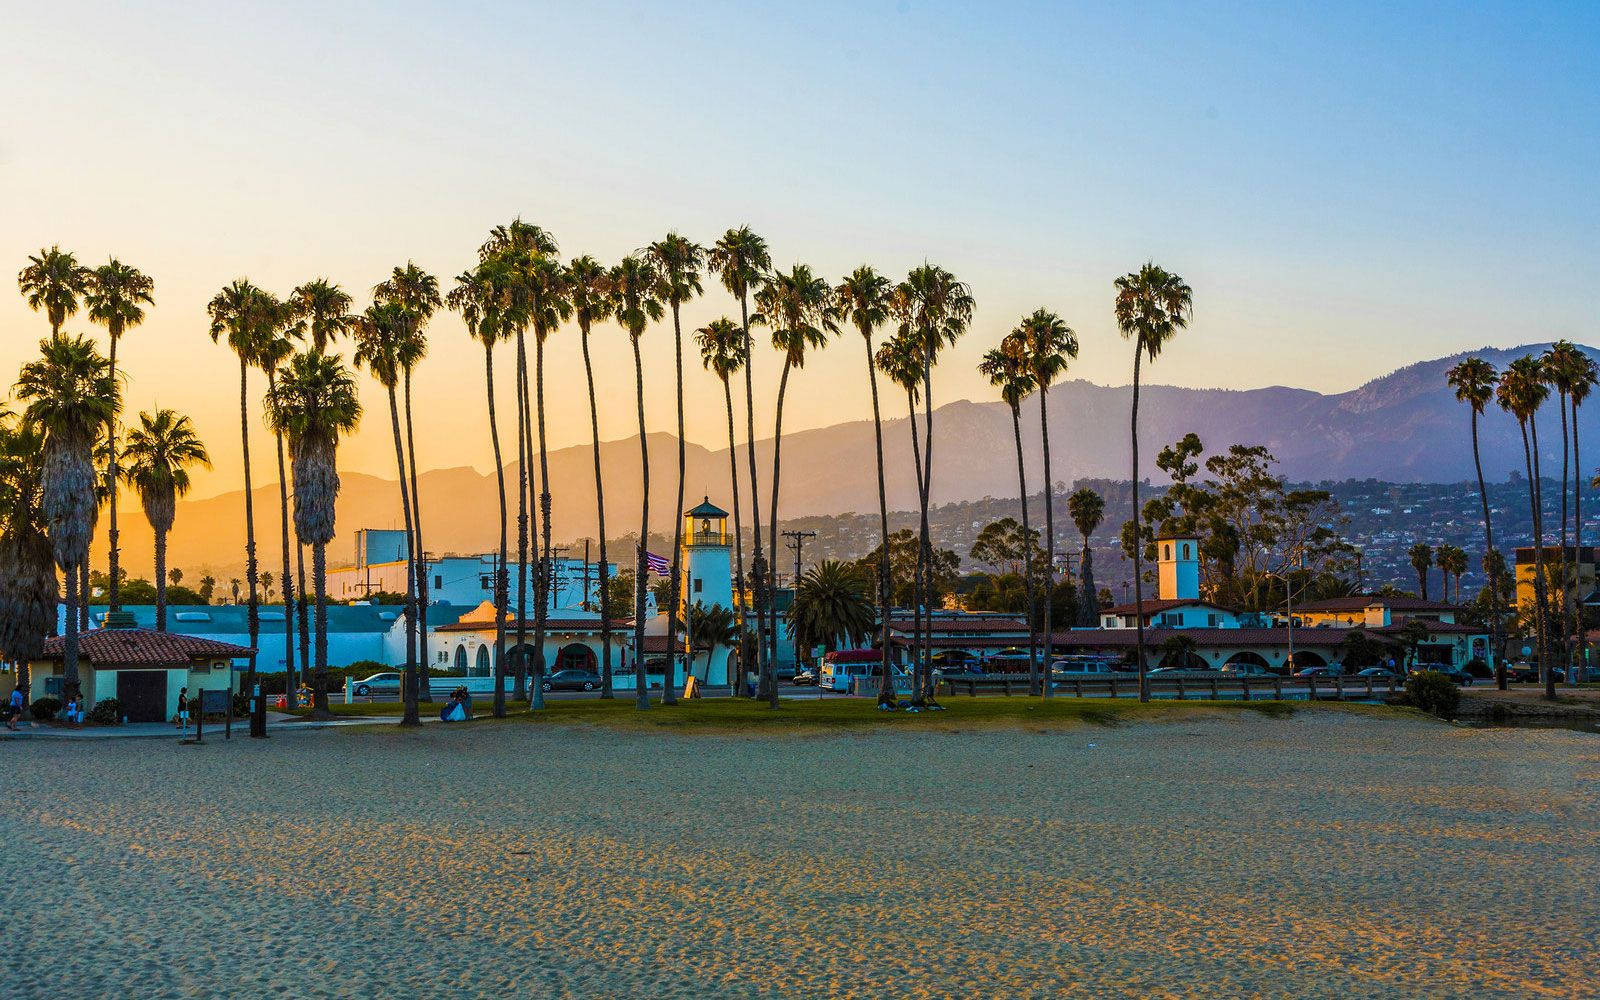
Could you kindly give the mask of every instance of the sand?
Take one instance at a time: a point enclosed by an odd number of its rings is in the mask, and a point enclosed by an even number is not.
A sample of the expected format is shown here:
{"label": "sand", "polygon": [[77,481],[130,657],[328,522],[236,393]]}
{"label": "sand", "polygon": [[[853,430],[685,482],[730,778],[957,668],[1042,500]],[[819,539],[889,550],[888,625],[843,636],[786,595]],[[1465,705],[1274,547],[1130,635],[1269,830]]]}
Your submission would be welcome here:
{"label": "sand", "polygon": [[1556,731],[1466,730],[1426,722],[1301,714],[1288,720],[1252,716],[1104,729],[771,737],[679,735],[520,725],[322,730],[185,749],[167,741],[5,742],[0,878],[9,930],[0,994],[12,996],[327,996],[496,995],[572,997],[1317,996],[1594,996],[1600,959],[1600,736]]}

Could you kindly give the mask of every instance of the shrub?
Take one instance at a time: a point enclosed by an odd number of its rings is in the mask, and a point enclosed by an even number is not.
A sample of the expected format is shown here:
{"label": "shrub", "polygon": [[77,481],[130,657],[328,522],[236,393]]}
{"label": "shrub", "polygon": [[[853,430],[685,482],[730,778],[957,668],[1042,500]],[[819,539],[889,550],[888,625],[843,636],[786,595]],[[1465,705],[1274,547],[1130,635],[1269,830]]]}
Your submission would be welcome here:
{"label": "shrub", "polygon": [[1460,696],[1459,690],[1449,678],[1440,672],[1430,670],[1411,675],[1407,680],[1405,687],[1407,699],[1410,704],[1428,713],[1444,718],[1452,716],[1458,707]]}
{"label": "shrub", "polygon": [[1494,671],[1482,657],[1475,657],[1468,661],[1463,668],[1464,672],[1476,678],[1482,679],[1494,677]]}
{"label": "shrub", "polygon": [[94,724],[103,725],[121,725],[122,717],[120,702],[115,697],[108,697],[98,701],[88,715],[88,720]]}
{"label": "shrub", "polygon": [[37,720],[47,721],[54,719],[61,709],[63,704],[61,700],[57,698],[47,696],[34,700],[30,706],[33,718]]}
{"label": "shrub", "polygon": [[233,697],[233,716],[237,718],[249,716],[251,707],[249,695],[243,692],[236,692]]}

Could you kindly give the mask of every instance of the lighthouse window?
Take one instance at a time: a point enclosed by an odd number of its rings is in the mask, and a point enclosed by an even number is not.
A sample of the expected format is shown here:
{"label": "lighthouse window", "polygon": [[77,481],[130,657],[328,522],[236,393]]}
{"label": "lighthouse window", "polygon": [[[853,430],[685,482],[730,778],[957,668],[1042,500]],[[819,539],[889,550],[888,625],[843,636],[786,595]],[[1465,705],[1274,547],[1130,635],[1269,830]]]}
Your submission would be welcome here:
{"label": "lighthouse window", "polygon": [[699,578],[695,578],[693,581],[693,590],[696,594],[702,592],[702,587],[703,581]]}

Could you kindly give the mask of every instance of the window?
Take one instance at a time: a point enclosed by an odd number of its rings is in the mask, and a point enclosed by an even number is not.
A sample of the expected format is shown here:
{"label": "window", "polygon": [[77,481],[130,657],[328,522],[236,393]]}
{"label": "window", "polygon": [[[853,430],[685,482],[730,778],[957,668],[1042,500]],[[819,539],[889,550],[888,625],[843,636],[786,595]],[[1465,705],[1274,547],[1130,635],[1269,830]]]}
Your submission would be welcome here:
{"label": "window", "polygon": [[481,589],[487,591],[491,589],[492,585],[492,577],[486,574],[480,576],[480,583]]}
{"label": "window", "polygon": [[1209,626],[1214,628],[1221,626],[1221,616],[1218,614],[1210,614],[1208,617]]}
{"label": "window", "polygon": [[1171,546],[1168,544],[1163,546],[1163,554],[1162,556],[1163,560],[1170,560],[1172,556]]}
{"label": "window", "polygon": [[1182,548],[1182,558],[1186,560],[1191,559],[1190,543],[1185,543]]}
{"label": "window", "polygon": [[698,594],[702,592],[702,587],[703,581],[699,578],[695,578],[693,581],[693,592]]}
{"label": "window", "polygon": [[439,590],[443,588],[442,575],[436,574],[434,576],[434,589]]}

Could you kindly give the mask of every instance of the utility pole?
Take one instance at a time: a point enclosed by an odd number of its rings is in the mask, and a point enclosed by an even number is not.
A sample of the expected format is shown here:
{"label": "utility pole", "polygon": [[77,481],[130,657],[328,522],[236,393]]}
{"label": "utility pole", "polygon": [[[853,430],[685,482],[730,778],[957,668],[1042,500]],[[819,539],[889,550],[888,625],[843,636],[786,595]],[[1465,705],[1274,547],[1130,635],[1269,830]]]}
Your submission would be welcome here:
{"label": "utility pole", "polygon": [[[801,576],[802,557],[804,544],[807,539],[814,539],[817,535],[815,531],[786,530],[780,534],[791,540],[785,544],[795,553],[795,567],[793,580],[794,598],[798,599],[798,588]],[[800,633],[795,632],[793,636],[795,651],[796,671],[800,670],[801,660]],[[819,692],[820,690],[820,675],[819,677]]]}

